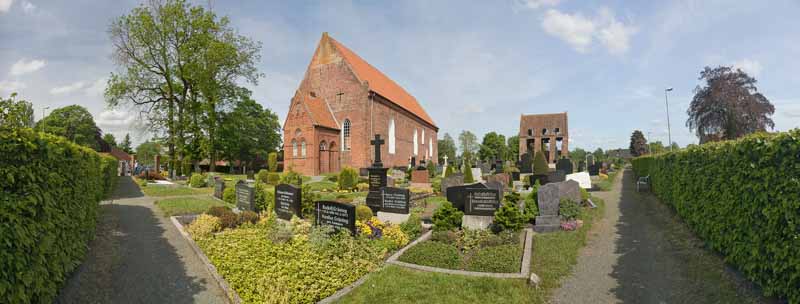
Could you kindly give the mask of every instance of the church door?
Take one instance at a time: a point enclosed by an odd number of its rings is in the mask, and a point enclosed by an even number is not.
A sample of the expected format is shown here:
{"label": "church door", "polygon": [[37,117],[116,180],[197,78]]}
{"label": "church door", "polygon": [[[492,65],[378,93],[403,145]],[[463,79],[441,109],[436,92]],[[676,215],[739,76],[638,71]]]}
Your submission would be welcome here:
{"label": "church door", "polygon": [[339,156],[337,148],[335,142],[326,143],[323,139],[319,146],[319,159],[318,170],[320,174],[326,173],[337,172],[339,169]]}

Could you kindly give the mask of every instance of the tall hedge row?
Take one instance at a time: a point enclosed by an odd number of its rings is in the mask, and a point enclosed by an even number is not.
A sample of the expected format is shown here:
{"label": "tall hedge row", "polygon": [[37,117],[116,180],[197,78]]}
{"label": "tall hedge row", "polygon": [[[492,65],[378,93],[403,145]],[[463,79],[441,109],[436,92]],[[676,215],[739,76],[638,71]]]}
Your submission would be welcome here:
{"label": "tall hedge row", "polygon": [[77,145],[64,138],[35,132],[30,129],[0,129],[0,187],[2,191],[0,198],[0,303],[51,303],[65,279],[80,263],[86,252],[88,242],[94,235],[99,200],[110,195],[115,183],[117,160],[101,155],[89,148]]}
{"label": "tall hedge row", "polygon": [[666,203],[671,205],[696,234],[714,249],[723,254],[727,262],[737,267],[751,280],[762,286],[767,295],[786,298],[792,303],[800,303],[800,128],[786,133],[753,135],[734,141],[728,141],[692,147],[680,151],[652,156],[639,157],[633,160],[633,167],[638,176],[651,175],[652,191]]}

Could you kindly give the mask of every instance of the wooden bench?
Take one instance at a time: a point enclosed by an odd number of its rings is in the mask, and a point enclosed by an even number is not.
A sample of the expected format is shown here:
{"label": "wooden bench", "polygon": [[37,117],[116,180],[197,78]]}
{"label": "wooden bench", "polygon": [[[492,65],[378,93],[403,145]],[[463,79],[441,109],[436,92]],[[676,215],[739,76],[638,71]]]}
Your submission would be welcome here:
{"label": "wooden bench", "polygon": [[648,176],[640,177],[638,179],[636,185],[637,192],[640,192],[643,186],[647,188],[649,192],[650,186],[650,178],[648,174]]}

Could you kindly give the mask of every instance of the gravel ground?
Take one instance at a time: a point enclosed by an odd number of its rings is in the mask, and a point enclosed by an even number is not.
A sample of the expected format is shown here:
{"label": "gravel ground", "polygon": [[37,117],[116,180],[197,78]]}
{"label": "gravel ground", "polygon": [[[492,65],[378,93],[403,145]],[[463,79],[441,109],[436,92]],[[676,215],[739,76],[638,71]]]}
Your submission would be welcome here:
{"label": "gravel ground", "polygon": [[759,291],[732,269],[724,264],[720,256],[704,248],[703,242],[697,239],[672,211],[649,193],[639,193],[635,191],[633,171],[625,170],[610,192],[596,192],[592,194],[606,200],[606,217],[597,222],[590,234],[588,244],[582,250],[573,274],[565,280],[560,288],[554,292],[551,303],[772,303],[777,301],[761,297]]}
{"label": "gravel ground", "polygon": [[82,264],[68,279],[55,302],[60,303],[227,303],[224,292],[219,288],[202,263],[169,220],[153,204],[154,199],[144,196],[129,177],[121,177],[113,200],[102,205],[95,239],[90,244],[90,250]]}

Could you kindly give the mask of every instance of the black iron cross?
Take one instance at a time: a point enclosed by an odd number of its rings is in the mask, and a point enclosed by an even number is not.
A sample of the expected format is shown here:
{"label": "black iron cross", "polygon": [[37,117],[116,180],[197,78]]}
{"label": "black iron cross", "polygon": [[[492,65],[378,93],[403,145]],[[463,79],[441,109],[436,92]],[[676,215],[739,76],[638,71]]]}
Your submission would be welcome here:
{"label": "black iron cross", "polygon": [[379,134],[375,134],[375,139],[370,142],[375,148],[375,153],[374,164],[372,164],[376,167],[382,167],[382,164],[380,152],[380,146],[384,144],[385,140],[381,139]]}

